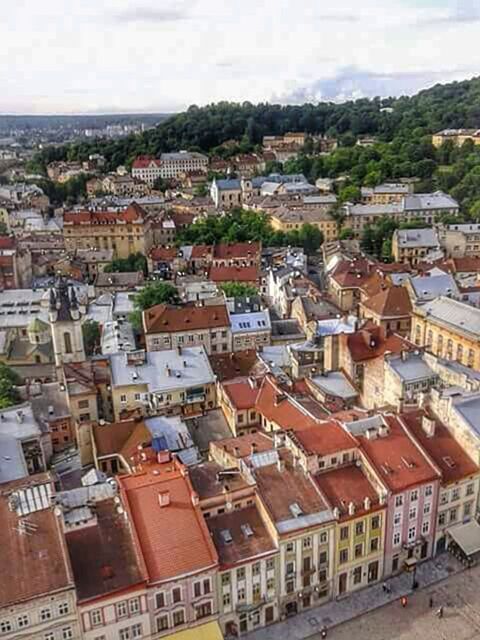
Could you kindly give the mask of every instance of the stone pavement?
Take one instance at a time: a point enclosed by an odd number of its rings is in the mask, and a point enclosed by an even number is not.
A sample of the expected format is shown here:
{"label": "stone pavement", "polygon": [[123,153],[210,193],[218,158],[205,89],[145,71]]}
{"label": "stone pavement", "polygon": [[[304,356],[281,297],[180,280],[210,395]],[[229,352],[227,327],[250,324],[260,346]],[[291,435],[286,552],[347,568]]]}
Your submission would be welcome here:
{"label": "stone pavement", "polygon": [[[249,640],[277,640],[281,639],[296,640],[304,640],[318,633],[324,625],[329,629],[381,607],[412,593],[412,574],[402,573],[386,581],[390,589],[390,593],[384,593],[382,583],[367,587],[339,600],[334,600],[318,607],[309,609],[295,616],[283,621],[250,633],[245,636]],[[438,557],[420,564],[417,569],[416,578],[419,590],[442,581],[455,574],[464,570],[464,566],[447,552]]]}

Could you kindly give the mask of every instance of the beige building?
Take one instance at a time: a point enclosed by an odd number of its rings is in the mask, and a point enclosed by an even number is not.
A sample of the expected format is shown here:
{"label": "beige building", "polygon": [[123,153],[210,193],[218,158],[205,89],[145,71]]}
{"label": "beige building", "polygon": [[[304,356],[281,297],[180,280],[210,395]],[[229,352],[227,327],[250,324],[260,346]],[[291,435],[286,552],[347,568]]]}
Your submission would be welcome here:
{"label": "beige building", "polygon": [[247,433],[252,433],[256,432],[260,425],[260,417],[255,408],[255,404],[258,393],[258,383],[256,379],[252,378],[237,378],[219,383],[217,389],[218,404],[222,410],[229,427],[233,434],[237,436]]}
{"label": "beige building", "polygon": [[65,212],[64,217],[64,228],[65,248],[69,251],[75,251],[81,249],[112,249],[116,258],[126,258],[133,253],[140,253],[147,255],[152,245],[151,223],[145,211],[137,204],[133,203],[125,211],[95,211]]}
{"label": "beige building", "polygon": [[424,228],[426,229],[395,230],[392,239],[392,253],[394,261],[403,263],[407,262],[413,266],[423,262],[437,260],[443,256],[438,236],[435,230],[431,228]]}
{"label": "beige building", "polygon": [[147,351],[162,351],[186,347],[203,346],[208,355],[220,354],[232,351],[232,336],[228,312],[225,305],[217,305],[195,306],[191,305],[179,306],[171,306],[163,304],[151,308],[143,312],[143,324]]}
{"label": "beige building", "polygon": [[439,240],[447,258],[480,257],[480,224],[471,223],[473,224],[456,224],[439,227],[438,232]]}
{"label": "beige building", "polygon": [[455,146],[460,146],[468,140],[472,141],[476,145],[480,144],[480,130],[472,129],[446,129],[437,133],[432,136],[432,144],[436,147],[438,147],[448,140],[452,141]]}
{"label": "beige building", "polygon": [[361,199],[364,204],[389,204],[399,202],[401,202],[404,196],[413,193],[413,184],[395,183],[383,183],[372,188],[366,187],[361,187]]}
{"label": "beige building", "polygon": [[274,230],[281,231],[286,233],[295,230],[299,231],[305,224],[309,224],[318,228],[322,233],[325,241],[327,242],[336,240],[338,236],[338,224],[328,212],[329,207],[318,207],[320,208],[309,207],[305,209],[290,209],[283,207],[274,211],[269,215],[270,222]]}
{"label": "beige building", "polygon": [[0,569],[2,577],[0,588],[0,634],[3,640],[32,640],[43,639],[80,640],[81,636],[77,612],[75,586],[64,539],[61,522],[55,514],[51,505],[51,499],[54,494],[54,484],[50,474],[39,474],[25,479],[2,484],[2,495],[0,501],[0,512],[2,523]]}
{"label": "beige building", "polygon": [[217,406],[214,376],[204,347],[192,347],[150,352],[139,351],[111,355],[111,390],[114,414],[114,419],[118,422],[123,416],[137,410],[144,415],[168,415],[175,414],[194,415]]}
{"label": "beige building", "polygon": [[480,369],[480,310],[465,303],[446,297],[442,296],[422,305],[415,305],[413,311],[411,339],[416,345],[423,346],[437,356],[456,361],[474,369]]}

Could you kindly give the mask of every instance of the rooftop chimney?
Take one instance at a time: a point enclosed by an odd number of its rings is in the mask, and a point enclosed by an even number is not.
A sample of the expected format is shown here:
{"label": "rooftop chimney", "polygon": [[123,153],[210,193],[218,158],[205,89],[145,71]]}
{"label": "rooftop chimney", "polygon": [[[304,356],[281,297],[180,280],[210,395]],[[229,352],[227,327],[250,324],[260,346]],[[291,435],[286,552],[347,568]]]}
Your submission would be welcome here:
{"label": "rooftop chimney", "polygon": [[170,505],[170,492],[168,491],[162,491],[164,492],[159,492],[158,499],[159,497],[159,504],[161,508],[166,507]]}
{"label": "rooftop chimney", "polygon": [[256,453],[257,451],[257,444],[254,442],[252,442],[251,447],[251,453],[252,455]]}
{"label": "rooftop chimney", "polygon": [[351,516],[355,514],[355,504],[352,502],[350,502],[348,506],[348,514]]}
{"label": "rooftop chimney", "polygon": [[435,434],[435,421],[430,418],[426,416],[422,416],[422,427],[424,431],[429,438],[433,437]]}

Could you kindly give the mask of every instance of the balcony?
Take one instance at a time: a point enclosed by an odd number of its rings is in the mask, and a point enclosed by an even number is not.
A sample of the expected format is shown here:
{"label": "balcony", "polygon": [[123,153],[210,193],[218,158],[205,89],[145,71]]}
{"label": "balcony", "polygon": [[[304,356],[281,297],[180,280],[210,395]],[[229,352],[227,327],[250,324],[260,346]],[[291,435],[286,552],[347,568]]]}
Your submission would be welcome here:
{"label": "balcony", "polygon": [[201,393],[203,394],[198,394],[186,395],[185,402],[187,404],[201,403],[206,401],[206,397],[205,393]]}
{"label": "balcony", "polygon": [[244,603],[236,605],[235,610],[238,614],[247,613],[251,613],[255,611],[260,608],[267,603],[267,598],[264,596],[258,599],[257,599],[250,603]]}

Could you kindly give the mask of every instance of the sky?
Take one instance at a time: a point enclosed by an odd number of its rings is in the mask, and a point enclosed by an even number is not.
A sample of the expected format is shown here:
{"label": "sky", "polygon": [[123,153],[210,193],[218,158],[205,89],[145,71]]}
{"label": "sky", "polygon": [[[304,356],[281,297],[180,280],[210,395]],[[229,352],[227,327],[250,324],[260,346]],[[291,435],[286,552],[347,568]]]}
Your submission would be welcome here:
{"label": "sky", "polygon": [[480,25],[480,0],[66,0],[12,0],[0,21],[0,113],[47,114],[169,112],[181,110],[191,104],[201,105],[222,100],[261,102],[270,101],[292,104],[313,101],[410,94],[436,83],[469,78],[480,72],[480,49],[477,44]]}

